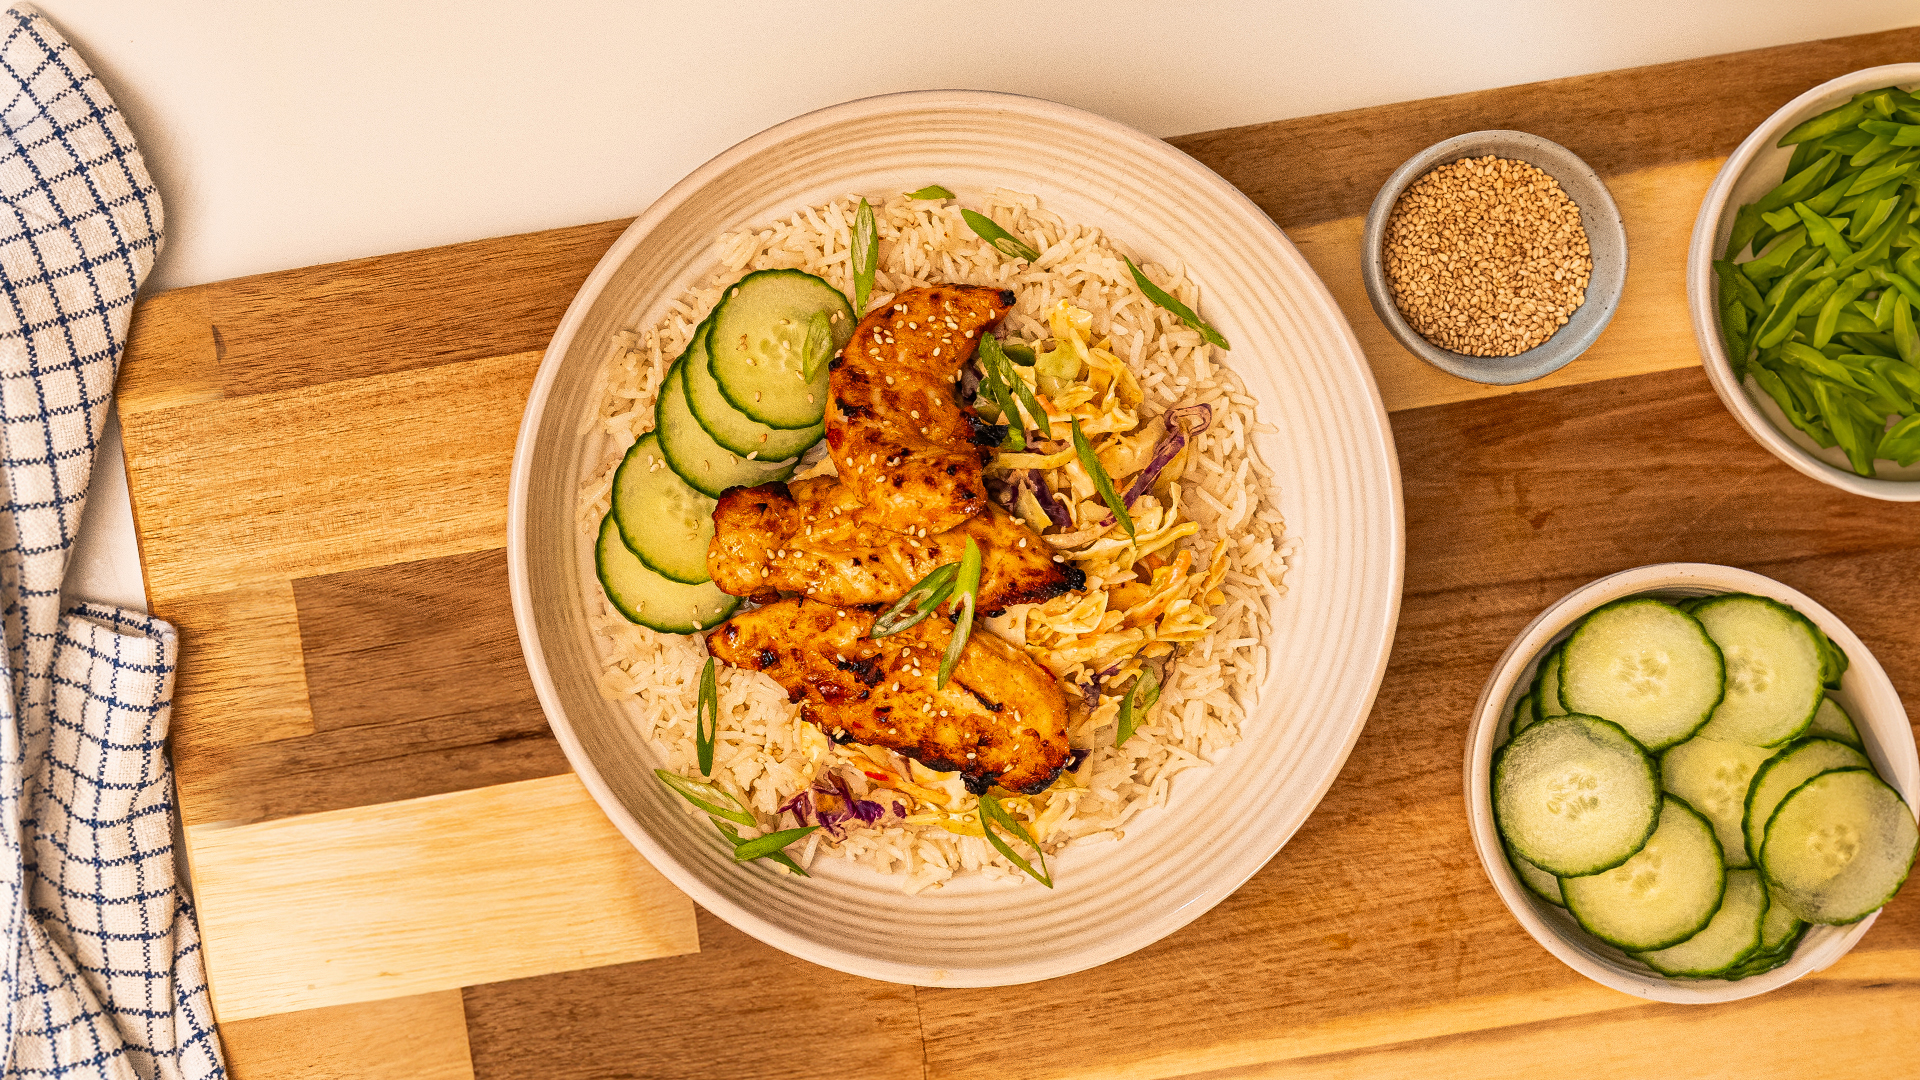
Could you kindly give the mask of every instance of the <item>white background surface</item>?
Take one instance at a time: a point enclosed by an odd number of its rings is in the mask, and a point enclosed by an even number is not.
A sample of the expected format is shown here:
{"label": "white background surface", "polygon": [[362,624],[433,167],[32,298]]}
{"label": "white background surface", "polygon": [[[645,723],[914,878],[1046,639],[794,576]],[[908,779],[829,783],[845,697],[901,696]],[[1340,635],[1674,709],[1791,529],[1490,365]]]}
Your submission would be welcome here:
{"label": "white background surface", "polygon": [[[40,0],[38,5],[77,46],[127,115],[165,202],[167,238],[148,291],[330,261],[635,215],[688,171],[735,142],[795,114],[851,98],[909,89],[968,87],[1030,94],[1086,108],[1164,136],[1920,23],[1914,0],[1433,0],[994,2],[648,2],[632,0],[330,0]],[[101,460],[68,583],[69,594],[145,607],[116,430]]]}

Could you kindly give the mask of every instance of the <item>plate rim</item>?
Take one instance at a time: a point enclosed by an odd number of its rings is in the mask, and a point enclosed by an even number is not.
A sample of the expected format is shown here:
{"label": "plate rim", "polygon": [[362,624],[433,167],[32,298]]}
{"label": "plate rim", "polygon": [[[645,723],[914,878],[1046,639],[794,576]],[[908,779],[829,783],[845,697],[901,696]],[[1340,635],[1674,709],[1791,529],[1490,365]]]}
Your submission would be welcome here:
{"label": "plate rim", "polygon": [[[867,96],[812,110],[764,129],[712,157],[667,190],[627,227],[584,280],[559,323],[538,369],[516,439],[509,486],[507,542],[510,592],[518,640],[542,709],[571,767],[607,818],[655,870],[696,903],[744,933],[802,959],[836,970],[900,984],[951,987],[1014,985],[1067,975],[1111,962],[1167,937],[1221,903],[1264,867],[1310,818],[1340,775],[1370,717],[1392,653],[1403,600],[1406,525],[1400,469],[1391,424],[1372,369],[1354,331],[1323,280],[1280,229],[1252,200],[1202,163],[1167,142],[1100,115],[1046,99],[995,91],[954,89],[909,91]],[[1311,287],[1294,296],[1351,353],[1366,389],[1372,430],[1363,441],[1378,444],[1389,500],[1386,517],[1388,550],[1384,613],[1374,628],[1380,639],[1359,712],[1297,821],[1285,829],[1266,858],[1253,863],[1234,881],[1218,878],[1190,900],[1141,925],[1109,947],[1086,949],[1067,958],[974,968],[936,969],[839,950],[786,930],[718,893],[684,868],[629,812],[587,753],[564,710],[536,630],[527,547],[527,517],[533,454],[539,427],[563,361],[602,291],[645,238],[714,178],[762,150],[822,126],[858,117],[933,105],[1016,112],[1088,127],[1161,157],[1239,207]]]}

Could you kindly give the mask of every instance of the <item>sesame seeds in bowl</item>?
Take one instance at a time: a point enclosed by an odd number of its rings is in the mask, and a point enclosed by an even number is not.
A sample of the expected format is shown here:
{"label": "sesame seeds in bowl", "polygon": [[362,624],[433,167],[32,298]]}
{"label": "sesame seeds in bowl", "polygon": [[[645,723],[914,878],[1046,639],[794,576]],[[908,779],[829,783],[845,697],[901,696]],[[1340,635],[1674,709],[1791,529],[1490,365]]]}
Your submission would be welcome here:
{"label": "sesame seeds in bowl", "polygon": [[1624,227],[1609,191],[1589,166],[1559,144],[1517,131],[1482,131],[1445,139],[1407,161],[1382,187],[1367,216],[1362,267],[1369,298],[1383,324],[1407,350],[1451,374],[1481,383],[1510,384],[1537,379],[1563,366],[1589,348],[1610,321],[1624,285],[1627,256]]}

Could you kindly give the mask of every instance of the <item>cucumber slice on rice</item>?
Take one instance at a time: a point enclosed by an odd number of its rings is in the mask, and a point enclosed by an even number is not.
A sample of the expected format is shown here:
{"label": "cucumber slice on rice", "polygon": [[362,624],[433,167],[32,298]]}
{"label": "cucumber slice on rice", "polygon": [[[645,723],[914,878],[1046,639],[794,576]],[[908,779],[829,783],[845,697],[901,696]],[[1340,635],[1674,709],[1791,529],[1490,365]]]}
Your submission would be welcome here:
{"label": "cucumber slice on rice", "polygon": [[838,355],[854,334],[857,318],[845,296],[821,278],[793,269],[772,269],[750,273],[728,288],[724,298],[711,316],[710,369],[718,388],[733,407],[760,424],[779,429],[809,429],[822,422],[829,388],[828,365],[821,363],[808,379],[806,347],[814,315],[824,313],[828,319],[827,356]]}
{"label": "cucumber slice on rice", "polygon": [[775,462],[798,456],[817,442],[824,435],[824,423],[801,429],[780,429],[761,424],[732,406],[712,376],[708,351],[708,337],[712,323],[711,317],[697,328],[684,354],[683,381],[689,407],[700,426],[722,447],[744,457],[751,454],[752,460]]}
{"label": "cucumber slice on rice", "polygon": [[684,359],[675,361],[662,383],[656,405],[655,428],[661,449],[674,472],[697,491],[716,499],[727,489],[733,487],[752,487],[789,477],[798,462],[770,463],[745,459],[721,446],[699,425],[687,403],[682,379],[685,363]]}
{"label": "cucumber slice on rice", "polygon": [[1764,917],[1769,905],[1768,896],[1757,871],[1752,869],[1735,869],[1727,872],[1724,896],[1719,908],[1704,929],[1678,944],[1664,949],[1637,953],[1636,957],[1657,971],[1669,976],[1700,978],[1716,976],[1742,963],[1760,950]]}
{"label": "cucumber slice on rice", "polygon": [[653,571],[683,584],[696,584],[712,580],[707,568],[707,549],[714,532],[713,515],[715,500],[689,486],[670,468],[655,433],[650,432],[639,438],[626,454],[615,475],[611,495],[611,514],[627,547]]}
{"label": "cucumber slice on rice", "polygon": [[1821,773],[1798,786],[1781,801],[1769,821],[1759,859],[1773,897],[1810,923],[1843,924],[1854,922],[1881,908],[1908,877],[1920,836],[1912,811],[1894,790],[1879,779],[1871,769],[1845,768]]}
{"label": "cucumber slice on rice", "polygon": [[1693,613],[1719,647],[1725,662],[1725,694],[1700,734],[1708,738],[1760,746],[1779,745],[1803,733],[1824,696],[1821,681],[1823,658],[1819,632],[1793,608],[1763,597],[1736,594],[1717,597],[1697,607]]}
{"label": "cucumber slice on rice", "polygon": [[1539,868],[1560,877],[1592,874],[1620,865],[1640,850],[1654,831],[1661,811],[1657,766],[1641,746],[1616,724],[1596,717],[1574,715],[1539,721],[1510,740],[1498,753],[1492,765],[1492,805],[1500,833],[1519,856]]}
{"label": "cucumber slice on rice", "polygon": [[1743,830],[1746,798],[1754,775],[1778,750],[1719,741],[1697,736],[1668,749],[1660,759],[1663,789],[1683,799],[1712,823],[1727,866],[1731,869],[1752,866]]}
{"label": "cucumber slice on rice", "polygon": [[739,605],[740,599],[722,592],[711,582],[692,584],[678,583],[648,568],[622,541],[611,511],[603,518],[595,549],[596,571],[606,596],[628,620],[658,631],[684,635],[713,627],[728,617]]}
{"label": "cucumber slice on rice", "polygon": [[1790,745],[1761,766],[1750,785],[1743,813],[1743,828],[1750,857],[1757,856],[1762,843],[1767,822],[1782,799],[1795,788],[1817,774],[1833,769],[1852,767],[1870,768],[1870,762],[1860,751],[1843,743],[1825,739],[1802,739]]}
{"label": "cucumber slice on rice", "polygon": [[1721,905],[1727,876],[1711,824],[1683,801],[1668,794],[1662,802],[1658,827],[1640,850],[1620,866],[1594,875],[1562,878],[1561,887],[1569,911],[1589,934],[1630,952],[1661,950],[1685,941],[1706,927]]}
{"label": "cucumber slice on rice", "polygon": [[1722,698],[1724,669],[1720,650],[1697,619],[1666,603],[1651,598],[1633,598],[1612,602],[1589,614],[1566,644],[1561,675],[1562,704],[1571,713],[1601,716],[1619,725],[1649,750],[1656,752],[1686,739],[1706,722]]}

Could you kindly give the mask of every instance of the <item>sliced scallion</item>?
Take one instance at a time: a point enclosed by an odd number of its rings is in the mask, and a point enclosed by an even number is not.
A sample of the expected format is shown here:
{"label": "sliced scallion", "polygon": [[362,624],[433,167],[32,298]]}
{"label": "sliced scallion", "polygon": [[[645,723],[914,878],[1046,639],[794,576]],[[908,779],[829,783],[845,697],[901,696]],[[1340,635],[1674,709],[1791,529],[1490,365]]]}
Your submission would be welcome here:
{"label": "sliced scallion", "polygon": [[870,639],[879,639],[904,631],[925,619],[953,592],[961,564],[956,562],[939,566],[914,585],[897,601],[877,618],[869,635]]}
{"label": "sliced scallion", "polygon": [[962,217],[972,230],[1004,255],[1033,262],[1039,259],[1040,253],[984,215],[971,210],[962,210]]}
{"label": "sliced scallion", "polygon": [[803,351],[803,380],[813,382],[832,355],[832,330],[829,315],[824,311],[816,311],[809,322],[808,332]]}
{"label": "sliced scallion", "polygon": [[746,861],[774,855],[796,841],[819,829],[817,825],[779,831],[736,844],[734,855],[736,861]]}
{"label": "sliced scallion", "polygon": [[1136,284],[1147,297],[1157,305],[1171,312],[1192,328],[1199,332],[1204,340],[1224,350],[1230,351],[1231,346],[1221,334],[1197,315],[1192,309],[1150,281],[1130,259],[1123,256]]}
{"label": "sliced scallion", "polygon": [[[1011,390],[1025,408],[1034,425],[1043,437],[1051,437],[1050,423],[1045,411],[1041,409],[1033,392],[1013,369],[1013,362],[1000,341],[991,333],[982,333],[978,350],[984,367],[995,374]],[[1017,423],[1017,417],[1009,415],[1009,424]]]}
{"label": "sliced scallion", "polygon": [[696,711],[696,748],[699,768],[702,776],[710,776],[712,772],[715,743],[717,738],[718,712],[717,689],[714,657],[709,656],[703,668],[699,687]]}
{"label": "sliced scallion", "polygon": [[973,538],[968,536],[962,559],[959,564],[952,595],[958,606],[958,617],[953,628],[952,637],[943,655],[935,685],[936,689],[943,689],[951,678],[971,631],[980,582],[982,558],[980,550]]}
{"label": "sliced scallion", "polygon": [[862,198],[857,211],[849,245],[855,284],[854,314],[857,319],[864,314],[871,293],[877,266],[877,229],[873,210],[866,199]]}
{"label": "sliced scallion", "polygon": [[1122,499],[1117,492],[1081,429],[1077,418],[1071,422],[1072,441],[1079,461],[1088,474],[1096,490],[1131,540],[1136,536],[1135,526]]}
{"label": "sliced scallion", "polygon": [[715,817],[749,826],[757,825],[757,821],[731,793],[711,783],[693,780],[664,769],[656,769],[655,774],[666,785],[701,810]]}
{"label": "sliced scallion", "polygon": [[950,199],[954,198],[953,193],[942,186],[934,184],[907,194],[908,199],[921,200]]}
{"label": "sliced scallion", "polygon": [[1158,699],[1162,688],[1152,668],[1144,668],[1124,698],[1119,708],[1115,747],[1122,747],[1135,732],[1139,722]]}
{"label": "sliced scallion", "polygon": [[[809,873],[783,852],[786,844],[779,845],[778,849],[758,855],[742,857],[741,853],[747,846],[770,838],[763,837],[753,841],[743,840],[735,829],[722,822],[715,822],[722,833],[734,845],[736,861],[745,861],[758,857],[768,858],[786,867],[802,877],[810,877]],[[803,834],[813,831],[818,826],[812,826],[803,829],[787,830]],[[769,836],[779,836],[785,834],[777,833]]]}
{"label": "sliced scallion", "polygon": [[[1055,887],[1046,866],[1043,850],[1026,827],[1008,813],[995,797],[983,792],[978,801],[984,836],[996,850],[1037,881],[1049,888]],[[994,825],[999,827],[1032,848],[1039,863],[1037,871],[1029,861],[1014,852],[1010,845],[994,832]]]}

